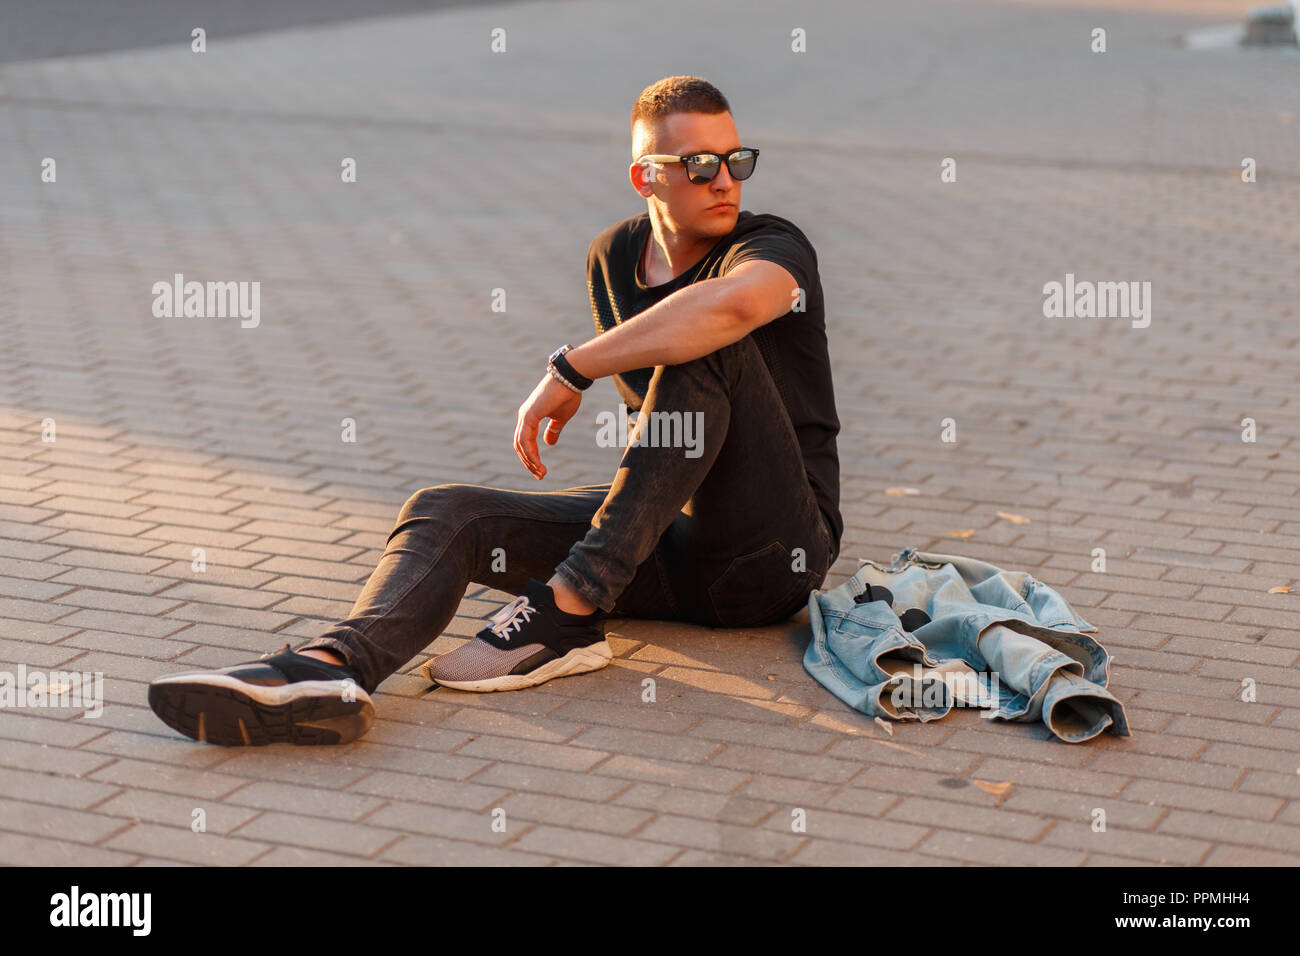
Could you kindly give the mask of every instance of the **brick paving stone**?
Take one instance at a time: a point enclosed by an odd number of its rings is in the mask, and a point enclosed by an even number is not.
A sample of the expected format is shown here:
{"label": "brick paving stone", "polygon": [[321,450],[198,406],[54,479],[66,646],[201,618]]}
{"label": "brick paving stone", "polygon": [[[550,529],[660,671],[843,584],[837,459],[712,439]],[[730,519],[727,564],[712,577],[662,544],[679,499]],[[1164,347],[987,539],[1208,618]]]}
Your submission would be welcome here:
{"label": "brick paving stone", "polygon": [[807,840],[803,832],[793,832],[788,818],[782,826],[768,826],[738,825],[720,820],[710,821],[661,813],[654,821],[637,832],[637,837],[718,853],[728,856],[739,856],[757,860],[781,861],[791,855]]}
{"label": "brick paving stone", "polygon": [[602,751],[578,746],[552,744],[533,741],[522,741],[501,737],[479,736],[472,739],[457,751],[457,756],[482,758],[488,760],[508,760],[525,763],[535,763],[540,766],[561,769],[588,770],[610,755]]}
{"label": "brick paving stone", "polygon": [[1216,813],[1176,809],[1169,812],[1157,828],[1157,832],[1210,839],[1292,853],[1300,853],[1300,825],[1281,822],[1263,822],[1225,817]]}
{"label": "brick paving stone", "polygon": [[610,757],[598,766],[595,772],[623,779],[657,783],[718,793],[730,793],[745,782],[749,776],[746,772],[727,768],[712,764],[704,766],[673,761],[660,758],[648,758],[619,754]]}
{"label": "brick paving stone", "polygon": [[349,792],[371,795],[392,801],[425,803],[465,810],[480,811],[487,807],[496,805],[510,792],[509,788],[487,786],[476,782],[438,779],[419,774],[388,771],[376,771],[350,785]]}
{"label": "brick paving stone", "polygon": [[1125,800],[1146,802],[1152,806],[1204,811],[1265,821],[1274,819],[1286,802],[1272,797],[1257,796],[1243,790],[1227,791],[1189,785],[1173,785],[1166,782],[1135,780],[1126,787],[1123,794]]}
{"label": "brick paving stone", "polygon": [[929,824],[909,820],[867,817],[824,810],[808,810],[802,807],[782,807],[764,821],[764,829],[790,833],[796,811],[806,811],[806,834],[811,837],[858,843],[902,850],[911,849],[931,831]]}
{"label": "brick paving stone", "polygon": [[[784,862],[790,865],[848,867],[953,866],[954,861],[909,850],[890,849],[849,842],[813,838]],[[687,865],[687,863],[675,861],[673,865]]]}
{"label": "brick paving stone", "polygon": [[1005,803],[999,808],[969,804],[952,804],[936,799],[909,796],[890,808],[884,817],[884,821],[901,821],[916,824],[925,828],[938,827],[1019,839],[1032,842],[1052,825],[1042,818],[1042,807],[1037,815],[1016,812]]}
{"label": "brick paving stone", "polygon": [[131,866],[141,859],[139,854],[105,849],[71,841],[60,837],[44,837],[23,833],[0,832],[0,864],[8,866],[64,866],[87,867]]}
{"label": "brick paving stone", "polygon": [[216,799],[249,782],[248,779],[196,768],[173,766],[132,759],[119,759],[104,762],[99,768],[84,776],[88,779],[112,784],[116,786],[136,788],[186,795],[201,799]]}
{"label": "brick paving stone", "polygon": [[1105,809],[1108,827],[1148,830],[1156,825],[1166,812],[1165,807],[1130,800],[1127,793],[1121,798],[1063,793],[1045,789],[1020,786],[1007,793],[1005,798],[996,806],[1000,809],[1050,816],[1069,821],[1090,821],[1094,810]]}
{"label": "brick paving stone", "polygon": [[1276,795],[1292,800],[1300,799],[1300,773],[1292,773],[1282,772],[1274,773],[1258,770],[1254,770],[1245,774],[1239,784],[1239,789],[1244,792]]}
{"label": "brick paving stone", "polygon": [[[382,806],[384,801],[378,798],[307,786],[300,786],[277,781],[256,781],[223,796],[218,806],[230,805],[231,809],[254,808],[258,810],[276,810],[291,806],[298,813],[347,821],[355,820]],[[244,819],[251,819],[251,813]]]}
{"label": "brick paving stone", "polygon": [[399,865],[385,860],[376,860],[370,858],[282,845],[276,846],[268,852],[256,858],[247,865],[258,867],[313,867],[330,868],[340,866],[363,867],[389,867]]}
{"label": "brick paving stone", "polygon": [[[553,743],[572,742],[584,727],[584,723],[557,719],[554,711],[544,716],[522,716],[514,714],[502,714],[487,710],[461,708],[444,717],[437,725],[440,730],[485,734],[508,737],[518,740],[532,740]],[[458,733],[462,739],[467,734]],[[579,740],[580,745],[589,746]]]}
{"label": "brick paving stone", "polygon": [[216,747],[195,748],[189,740],[175,735],[164,736],[152,733],[133,733],[128,731],[112,730],[81,745],[79,752],[91,752],[201,769],[211,767],[222,762],[228,756]]}
{"label": "brick paving stone", "polygon": [[905,731],[896,731],[894,737],[890,739],[863,736],[843,739],[834,744],[826,753],[830,758],[841,758],[847,762],[856,762],[858,766],[877,763],[944,773],[950,775],[959,775],[976,765],[981,755],[959,751],[949,751],[941,745],[927,749],[909,746]]}
{"label": "brick paving stone", "polygon": [[408,835],[384,851],[378,863],[385,863],[425,866],[545,866],[555,863],[544,854],[527,853],[510,848],[486,847],[479,843],[436,837],[412,836]]}
{"label": "brick paving stone", "polygon": [[37,794],[42,802],[49,805],[79,809],[86,809],[122,791],[117,786],[67,775],[52,775],[10,768],[6,768],[0,776],[0,797],[16,799],[28,799]]}
{"label": "brick paving stone", "polygon": [[[787,724],[790,717],[803,717],[815,712],[811,708],[788,701],[743,699],[720,695],[704,691],[686,690],[672,695],[666,699],[661,697],[657,703],[659,709],[675,716],[691,716],[696,717],[710,715],[771,724]],[[630,716],[640,711],[626,710]]]}
{"label": "brick paving stone", "polygon": [[508,818],[582,828],[614,835],[627,835],[635,831],[653,818],[655,814],[632,808],[537,794],[515,793],[499,803]]}
{"label": "brick paving stone", "polygon": [[707,717],[691,728],[690,735],[734,743],[741,743],[772,747],[804,754],[819,754],[828,748],[840,735],[817,727],[776,727],[714,717]]}
{"label": "brick paving stone", "polygon": [[380,821],[353,822],[327,819],[298,813],[267,811],[257,815],[248,822],[234,828],[233,835],[244,839],[299,846],[311,849],[354,854],[368,857],[377,854],[390,845],[400,836],[395,829],[385,829]]}
{"label": "brick paving stone", "polygon": [[[112,817],[121,817],[136,821],[194,828],[201,819],[204,830],[210,833],[227,834],[258,816],[261,810],[202,802],[180,796],[165,794],[155,791],[136,790],[122,793],[95,806],[95,813]],[[200,809],[203,815],[195,814]]]}
{"label": "brick paving stone", "polygon": [[8,662],[19,661],[27,664],[29,668],[62,669],[82,655],[83,651],[73,646],[34,644],[21,641],[0,640],[0,658]]}
{"label": "brick paving stone", "polygon": [[854,775],[859,768],[852,762],[827,756],[806,755],[741,744],[729,744],[708,759],[710,766],[780,773],[823,782],[842,783]]}
{"label": "brick paving stone", "polygon": [[534,827],[510,845],[510,850],[563,857],[589,862],[622,865],[653,866],[664,864],[680,852],[680,848],[660,843],[653,843],[635,838],[617,837],[587,831],[540,825]]}
{"label": "brick paving stone", "polygon": [[576,723],[580,726],[588,724],[628,728],[640,731],[655,731],[667,734],[677,734],[699,723],[699,717],[656,703],[632,707],[595,700],[570,699],[547,714],[548,718],[556,718]]}
{"label": "brick paving stone", "polygon": [[78,588],[52,599],[50,603],[78,607],[121,611],[134,614],[158,614],[182,607],[182,601],[172,597],[147,597],[135,594],[86,588]]}
{"label": "brick paving stone", "polygon": [[4,823],[4,830],[41,837],[62,839],[74,844],[94,845],[129,826],[129,822],[96,812],[49,806],[25,800],[13,800],[0,798],[0,818]]}
{"label": "brick paving stone", "polygon": [[1295,863],[1295,855],[1237,846],[1224,845],[1215,847],[1202,862],[1206,866],[1259,867],[1293,867]]}
{"label": "brick paving stone", "polygon": [[692,763],[705,762],[722,750],[724,746],[716,741],[689,736],[673,735],[635,730],[623,727],[617,728],[594,726],[581,732],[569,742],[572,747],[592,747],[603,752],[618,749],[630,755],[652,757]]}
{"label": "brick paving stone", "polygon": [[1293,751],[1279,750],[1224,743],[1212,743],[1199,758],[1198,765],[1224,764],[1234,768],[1248,768],[1272,770],[1283,773],[1288,772],[1300,772],[1300,755]]}
{"label": "brick paving stone", "polygon": [[737,794],[731,796],[677,787],[640,783],[633,786],[613,800],[615,804],[642,808],[682,816],[688,816],[706,820],[727,822],[745,826],[756,824],[771,814],[778,807],[773,801],[754,799]]}
{"label": "brick paving stone", "polygon": [[196,833],[187,827],[183,829],[151,823],[139,823],[125,830],[103,844],[105,849],[155,856],[165,859],[205,865],[236,866],[251,862],[271,849],[271,845],[212,833]]}
{"label": "brick paving stone", "polygon": [[1034,844],[984,835],[964,833],[953,830],[935,830],[916,847],[922,852],[953,860],[968,861],[984,865],[1026,865],[1075,866],[1084,861],[1085,853],[1076,850],[1055,847],[1045,843]]}
{"label": "brick paving stone", "polygon": [[0,740],[0,767],[79,777],[89,774],[112,763],[115,758],[101,754],[18,740]]}
{"label": "brick paving stone", "polygon": [[1127,829],[1109,829],[1104,832],[1093,831],[1090,819],[1076,823],[1056,825],[1041,841],[1043,845],[1065,849],[1080,850],[1136,859],[1151,864],[1167,864],[1192,865],[1202,861],[1211,847],[1210,843],[1202,839],[1195,839],[1193,833],[1186,836],[1172,836],[1159,833],[1134,832]]}

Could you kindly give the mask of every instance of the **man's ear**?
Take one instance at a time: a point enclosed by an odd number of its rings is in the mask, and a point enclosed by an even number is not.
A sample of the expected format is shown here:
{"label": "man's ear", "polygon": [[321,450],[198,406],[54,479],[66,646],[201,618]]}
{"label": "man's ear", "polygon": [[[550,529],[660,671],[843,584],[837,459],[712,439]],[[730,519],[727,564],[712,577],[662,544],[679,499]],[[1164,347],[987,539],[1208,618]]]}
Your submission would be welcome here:
{"label": "man's ear", "polygon": [[654,174],[652,165],[633,163],[629,168],[629,176],[633,186],[642,197],[649,198],[653,193]]}

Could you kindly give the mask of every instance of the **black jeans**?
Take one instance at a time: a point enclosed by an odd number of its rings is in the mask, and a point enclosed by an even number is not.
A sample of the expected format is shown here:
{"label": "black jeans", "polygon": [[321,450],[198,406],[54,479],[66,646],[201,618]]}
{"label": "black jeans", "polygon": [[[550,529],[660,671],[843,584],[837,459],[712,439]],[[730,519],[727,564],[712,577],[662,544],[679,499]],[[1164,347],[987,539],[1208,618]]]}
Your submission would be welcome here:
{"label": "black jeans", "polygon": [[[689,363],[655,368],[637,423],[612,482],[545,492],[516,491],[465,484],[446,484],[419,490],[405,502],[380,560],[347,618],[301,648],[325,648],[342,655],[368,693],[437,638],[453,618],[470,581],[519,595],[530,577],[546,582],[554,570],[590,601],[615,616],[687,621],[721,627],[757,626],[786,619],[806,603],[809,592],[820,585],[839,551],[808,483],[794,428],[753,338],[749,336]],[[572,421],[564,437],[577,439]]]}

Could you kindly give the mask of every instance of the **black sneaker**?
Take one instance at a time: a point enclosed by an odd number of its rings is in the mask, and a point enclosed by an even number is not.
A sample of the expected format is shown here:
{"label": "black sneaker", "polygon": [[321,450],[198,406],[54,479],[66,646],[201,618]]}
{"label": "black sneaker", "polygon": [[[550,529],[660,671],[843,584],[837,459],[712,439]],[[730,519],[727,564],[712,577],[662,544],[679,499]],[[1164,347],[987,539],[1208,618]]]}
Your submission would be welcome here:
{"label": "black sneaker", "polygon": [[601,627],[605,614],[599,609],[588,615],[569,614],[556,607],[551,587],[530,577],[523,594],[494,614],[489,625],[459,648],[425,662],[420,670],[432,681],[443,686],[466,691],[492,691],[520,689],[540,684],[553,678],[592,671],[607,666],[614,655]]}
{"label": "black sneaker", "polygon": [[301,745],[349,743],[366,732],[374,721],[374,706],[349,669],[291,651],[287,643],[275,654],[217,670],[188,672],[161,677],[149,684],[148,704],[163,722],[190,738],[219,745],[240,746],[286,743]]}

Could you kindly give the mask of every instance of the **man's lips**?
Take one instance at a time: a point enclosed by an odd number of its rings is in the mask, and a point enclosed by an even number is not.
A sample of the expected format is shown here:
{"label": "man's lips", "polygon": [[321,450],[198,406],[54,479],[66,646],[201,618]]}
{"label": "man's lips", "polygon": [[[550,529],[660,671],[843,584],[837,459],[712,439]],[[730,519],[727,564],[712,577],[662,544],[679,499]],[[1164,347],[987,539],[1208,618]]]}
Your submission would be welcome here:
{"label": "man's lips", "polygon": [[719,211],[727,209],[735,209],[735,203],[722,202],[706,208],[706,211]]}

